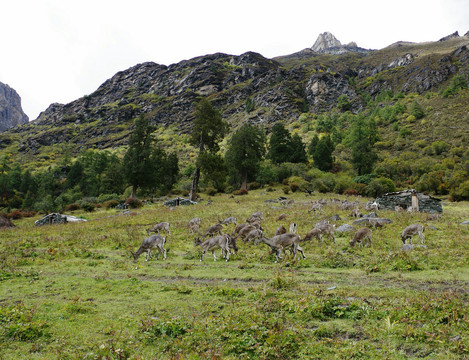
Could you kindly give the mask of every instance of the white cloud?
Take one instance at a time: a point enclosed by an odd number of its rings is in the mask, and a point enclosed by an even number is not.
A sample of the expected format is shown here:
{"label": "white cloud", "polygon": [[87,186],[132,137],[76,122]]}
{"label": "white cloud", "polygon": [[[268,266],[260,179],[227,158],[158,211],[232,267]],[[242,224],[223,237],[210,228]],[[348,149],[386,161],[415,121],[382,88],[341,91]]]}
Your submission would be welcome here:
{"label": "white cloud", "polygon": [[247,51],[256,51],[267,57],[284,55],[312,46],[319,33],[330,31],[343,43],[354,41],[365,48],[381,48],[400,40],[419,42],[436,40],[457,30],[463,35],[469,30],[469,5],[466,0],[396,0],[392,2],[381,2],[369,0],[290,1],[244,0],[233,2],[209,0],[183,0],[167,1],[143,0],[124,1],[120,0],[18,0],[12,1],[0,0],[2,44],[3,53],[0,59],[0,80],[17,90],[22,98],[24,111],[33,119],[53,102],[66,103],[94,91],[98,86],[117,72],[141,62],[152,61],[167,65],[197,56],[217,52],[240,54]]}

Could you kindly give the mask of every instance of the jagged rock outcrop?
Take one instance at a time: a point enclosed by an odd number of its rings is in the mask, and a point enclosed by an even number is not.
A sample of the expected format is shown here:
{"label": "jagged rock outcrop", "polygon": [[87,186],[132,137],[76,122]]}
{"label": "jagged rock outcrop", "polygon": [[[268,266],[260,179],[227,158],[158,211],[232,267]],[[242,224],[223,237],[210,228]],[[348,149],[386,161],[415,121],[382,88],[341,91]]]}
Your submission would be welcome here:
{"label": "jagged rock outcrop", "polygon": [[17,92],[13,89],[7,85],[0,82],[0,132],[4,131],[15,126],[27,123],[29,120],[28,116],[23,112],[21,105],[21,99]]}
{"label": "jagged rock outcrop", "polygon": [[315,43],[311,48],[312,51],[319,52],[323,51],[329,48],[335,47],[339,47],[342,45],[340,41],[332,34],[329,32],[325,32],[321,34],[320,34],[317,39]]}
{"label": "jagged rock outcrop", "polygon": [[457,31],[453,33],[440,39],[439,42],[441,42],[456,38],[460,37],[459,36],[459,35],[458,31]]}
{"label": "jagged rock outcrop", "polygon": [[323,53],[327,54],[338,55],[347,53],[352,52],[362,53],[366,53],[370,50],[359,48],[355,42],[350,42],[349,44],[343,45],[341,43],[334,35],[329,32],[325,32],[319,35],[314,45],[309,49],[312,51],[318,53]]}

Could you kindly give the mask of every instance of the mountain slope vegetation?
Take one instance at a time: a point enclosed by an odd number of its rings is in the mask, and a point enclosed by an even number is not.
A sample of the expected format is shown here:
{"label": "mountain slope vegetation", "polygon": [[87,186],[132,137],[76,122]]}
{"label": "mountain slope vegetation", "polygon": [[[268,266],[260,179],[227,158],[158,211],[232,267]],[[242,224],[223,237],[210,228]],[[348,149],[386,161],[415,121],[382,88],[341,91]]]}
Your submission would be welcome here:
{"label": "mountain slope vegetation", "polygon": [[[268,134],[272,126],[280,122],[310,150],[307,162],[298,164],[273,164],[266,159],[257,173],[251,174],[249,181],[263,185],[274,182],[283,182],[289,186],[289,177],[302,177],[302,189],[357,193],[371,195],[384,189],[369,189],[370,182],[378,178],[391,180],[393,185],[385,189],[414,187],[426,192],[443,195],[451,194],[454,199],[469,198],[469,122],[468,116],[469,38],[464,36],[436,42],[419,44],[400,42],[376,51],[344,53],[340,55],[317,53],[307,49],[291,55],[268,59],[259,54],[250,52],[237,56],[219,53],[199,57],[168,66],[147,62],[118,73],[104,83],[94,92],[68,104],[53,104],[33,122],[0,133],[0,155],[3,159],[4,177],[17,165],[22,172],[56,171],[57,182],[65,182],[71,161],[88,151],[105,151],[122,159],[136,118],[143,114],[155,128],[154,135],[162,148],[178,154],[181,175],[174,190],[185,191],[195,158],[195,150],[189,143],[196,104],[203,98],[208,99],[228,123],[230,132],[220,145],[220,154],[224,155],[231,135],[243,124],[247,122],[265,129]],[[374,128],[372,150],[376,154],[368,177],[355,178],[361,174],[354,162],[352,129],[361,119]],[[314,165],[311,141],[316,137],[330,136],[333,143],[333,165],[330,172],[322,173]],[[229,191],[237,187],[235,180],[227,180],[226,186],[216,185]],[[65,189],[56,186],[54,198]],[[201,186],[214,187],[207,182]]]}

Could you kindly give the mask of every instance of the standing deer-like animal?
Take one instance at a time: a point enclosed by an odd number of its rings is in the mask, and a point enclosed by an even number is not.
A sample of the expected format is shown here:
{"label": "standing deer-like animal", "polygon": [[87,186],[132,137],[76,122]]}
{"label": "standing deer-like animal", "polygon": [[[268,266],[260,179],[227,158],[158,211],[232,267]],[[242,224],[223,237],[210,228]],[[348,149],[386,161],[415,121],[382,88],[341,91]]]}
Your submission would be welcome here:
{"label": "standing deer-like animal", "polygon": [[334,234],[335,226],[327,222],[328,223],[325,223],[317,224],[312,230],[308,231],[302,241],[305,241],[310,240],[315,237],[317,238],[319,244],[323,242],[323,235],[327,235],[328,237],[333,239],[334,243],[336,243],[336,240]]}
{"label": "standing deer-like animal", "polygon": [[371,247],[372,241],[372,231],[368,228],[364,227],[357,230],[351,242],[350,241],[350,246],[354,247],[353,246],[358,243],[359,246],[364,246],[368,243]]}
{"label": "standing deer-like animal", "polygon": [[255,230],[257,230],[259,229],[254,226],[250,225],[247,225],[242,228],[236,236],[236,238],[240,238],[246,241],[247,241],[247,238],[248,234]]}
{"label": "standing deer-like animal", "polygon": [[230,235],[224,234],[212,237],[202,242],[200,238],[196,238],[194,242],[194,246],[200,245],[203,250],[200,261],[203,261],[205,255],[207,251],[211,251],[215,262],[217,258],[214,251],[220,248],[222,252],[223,257],[228,261],[230,256],[230,240],[231,242]]}
{"label": "standing deer-like animal", "polygon": [[170,224],[167,222],[162,222],[153,226],[153,228],[149,229],[146,230],[148,235],[152,232],[158,233],[161,231],[166,231],[164,232],[168,235],[170,235]]}
{"label": "standing deer-like animal", "polygon": [[423,233],[424,232],[424,228],[425,227],[420,224],[413,224],[408,226],[402,231],[401,238],[401,239],[404,245],[405,244],[407,239],[410,239],[408,243],[412,244],[412,236],[416,234],[419,236],[422,245],[423,243],[424,245],[425,237]]}
{"label": "standing deer-like animal", "polygon": [[272,249],[272,252],[275,252],[276,258],[276,263],[280,259],[282,259],[281,255],[282,249],[291,249],[294,255],[294,259],[296,258],[296,254],[298,250],[302,255],[305,259],[305,255],[302,249],[299,245],[300,238],[297,234],[285,233],[287,234],[278,235],[271,238],[270,239],[263,237],[255,241],[256,245],[257,244],[262,241]]}
{"label": "standing deer-like animal", "polygon": [[351,217],[359,218],[363,216],[362,215],[359,209],[357,208],[353,208],[350,214]]}
{"label": "standing deer-like animal", "polygon": [[254,229],[248,233],[245,238],[245,241],[248,242],[256,240],[264,236],[264,234],[262,230],[258,229]]}
{"label": "standing deer-like animal", "polygon": [[137,261],[140,255],[144,252],[146,252],[146,261],[148,261],[151,256],[151,250],[156,248],[159,251],[157,257],[157,261],[161,253],[163,253],[163,260],[166,260],[166,250],[164,247],[166,240],[162,235],[156,234],[157,235],[152,235],[148,237],[143,240],[141,245],[138,250],[134,254],[131,250],[131,253],[134,258],[134,262],[138,262]]}
{"label": "standing deer-like animal", "polygon": [[219,222],[220,223],[211,226],[206,230],[203,236],[203,238],[206,238],[208,236],[214,236],[217,234],[222,235],[223,225]]}
{"label": "standing deer-like animal", "polygon": [[191,234],[198,233],[200,228],[201,220],[201,218],[197,217],[195,218],[194,218],[189,221],[187,227],[188,225]]}

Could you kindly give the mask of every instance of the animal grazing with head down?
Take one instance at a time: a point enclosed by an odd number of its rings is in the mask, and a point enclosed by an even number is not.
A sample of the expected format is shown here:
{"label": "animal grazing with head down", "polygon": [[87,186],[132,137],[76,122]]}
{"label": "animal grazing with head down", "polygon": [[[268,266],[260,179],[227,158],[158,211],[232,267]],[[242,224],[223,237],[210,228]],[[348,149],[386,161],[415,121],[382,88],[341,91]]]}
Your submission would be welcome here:
{"label": "animal grazing with head down", "polygon": [[165,231],[167,235],[170,235],[170,224],[167,222],[162,222],[153,226],[153,228],[149,229],[146,230],[148,235],[151,233],[149,232],[154,232],[158,233],[161,231]]}
{"label": "animal grazing with head down", "polygon": [[222,254],[226,261],[228,261],[230,256],[230,246],[231,238],[229,234],[217,235],[219,236],[212,237],[202,242],[198,236],[194,242],[194,246],[200,245],[203,250],[200,261],[202,261],[207,251],[211,251],[215,262],[217,258],[214,251],[220,248],[222,252]]}
{"label": "animal grazing with head down", "polygon": [[220,223],[211,226],[207,229],[203,235],[203,238],[205,238],[208,236],[215,236],[216,234],[221,235],[222,235],[223,225],[219,222]]}
{"label": "animal grazing with head down", "polygon": [[260,221],[264,220],[263,213],[261,212],[254,212],[246,221],[246,222],[251,223],[258,221],[260,222]]}
{"label": "animal grazing with head down", "polygon": [[319,243],[323,242],[323,235],[327,235],[328,237],[333,239],[334,243],[336,243],[336,240],[334,234],[335,226],[327,222],[322,222],[321,224],[317,224],[312,230],[308,231],[302,241],[305,241],[310,240],[313,238],[317,238],[317,239]]}
{"label": "animal grazing with head down", "polygon": [[246,235],[245,240],[246,242],[250,242],[258,239],[264,236],[264,234],[262,230],[256,228],[252,230]]}
{"label": "animal grazing with head down", "polygon": [[304,253],[301,247],[299,246],[300,238],[297,234],[287,233],[285,234],[277,235],[269,239],[270,238],[263,237],[255,241],[256,245],[257,244],[262,241],[272,249],[272,252],[275,252],[276,258],[276,262],[283,258],[280,256],[283,249],[290,249],[294,255],[294,260],[298,251],[302,254],[303,258],[306,258]]}
{"label": "animal grazing with head down", "polygon": [[237,218],[233,216],[229,217],[224,220],[220,222],[222,223],[220,224],[227,225],[232,223],[236,225],[237,223]]}
{"label": "animal grazing with head down", "polygon": [[138,250],[134,254],[131,250],[131,253],[134,258],[134,262],[137,262],[139,256],[144,252],[146,252],[146,261],[148,261],[151,256],[151,249],[158,249],[157,261],[161,253],[163,253],[163,260],[166,260],[166,250],[164,247],[166,240],[162,235],[156,234],[157,235],[152,235],[148,237],[143,240],[141,245]]}
{"label": "animal grazing with head down", "polygon": [[372,231],[368,228],[365,227],[358,229],[349,245],[353,247],[356,243],[360,246],[364,246],[368,243],[371,247],[372,241]]}
{"label": "animal grazing with head down", "polygon": [[412,244],[412,236],[417,234],[420,238],[421,244],[424,244],[425,238],[424,233],[423,235],[424,230],[424,226],[420,224],[413,224],[408,226],[402,231],[401,238],[403,244],[406,244],[406,240],[409,239],[409,243]]}

